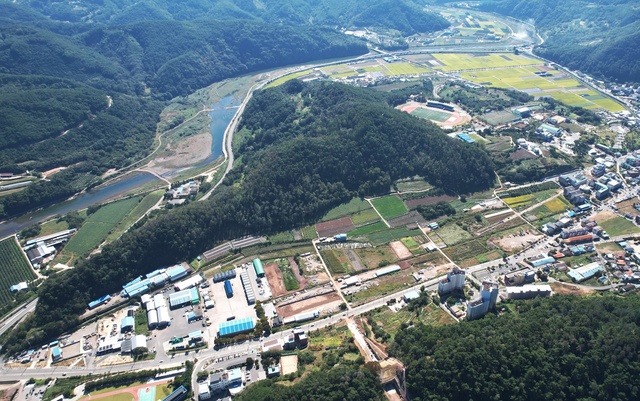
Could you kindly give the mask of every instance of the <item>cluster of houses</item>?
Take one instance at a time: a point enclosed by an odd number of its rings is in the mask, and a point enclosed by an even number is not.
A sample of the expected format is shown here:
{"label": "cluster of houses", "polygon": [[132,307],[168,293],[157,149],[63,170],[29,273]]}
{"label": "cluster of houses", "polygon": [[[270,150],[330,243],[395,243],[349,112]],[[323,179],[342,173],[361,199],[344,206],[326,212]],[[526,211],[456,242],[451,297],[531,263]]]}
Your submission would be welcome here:
{"label": "cluster of houses", "polygon": [[183,203],[191,196],[196,196],[199,190],[200,183],[197,181],[190,181],[183,184],[176,188],[170,189],[165,195],[165,199],[169,198],[168,204],[178,205]]}

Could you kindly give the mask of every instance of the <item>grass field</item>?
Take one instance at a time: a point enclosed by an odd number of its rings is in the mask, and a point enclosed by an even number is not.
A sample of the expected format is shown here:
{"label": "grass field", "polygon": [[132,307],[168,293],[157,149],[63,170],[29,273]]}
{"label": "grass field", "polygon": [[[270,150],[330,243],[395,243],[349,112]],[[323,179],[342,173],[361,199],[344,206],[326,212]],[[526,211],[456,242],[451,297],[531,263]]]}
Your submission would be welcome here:
{"label": "grass field", "polygon": [[440,111],[419,107],[410,113],[410,114],[420,118],[435,121],[440,123],[447,121],[451,117],[451,113]]}
{"label": "grass field", "polygon": [[414,177],[409,179],[400,180],[395,183],[398,191],[403,192],[419,192],[428,190],[434,187],[427,182],[421,177]]}
{"label": "grass field", "polygon": [[640,232],[640,227],[636,226],[631,222],[624,218],[619,216],[613,218],[605,221],[599,222],[599,224],[607,233],[611,237],[612,237]]}
{"label": "grass field", "polygon": [[474,56],[470,54],[452,53],[436,53],[432,55],[444,66],[434,68],[445,71],[464,70],[484,68],[492,68],[542,64],[544,63],[536,59],[520,55],[515,55],[511,53],[497,54],[490,54]]}
{"label": "grass field", "polygon": [[285,243],[289,243],[294,241],[294,237],[290,230],[282,232],[272,235],[268,236],[268,240],[273,244]]}
{"label": "grass field", "polygon": [[394,195],[391,195],[383,197],[374,199],[371,201],[373,205],[380,214],[384,219],[391,219],[405,214],[408,210],[405,204],[401,199]]}
{"label": "grass field", "polygon": [[135,319],[135,333],[138,334],[146,335],[149,333],[148,326],[148,319],[147,314],[144,308],[139,308],[135,313],[134,317]]}
{"label": "grass field", "polygon": [[450,247],[445,248],[443,251],[452,259],[456,262],[460,262],[471,258],[476,257],[485,253],[489,250],[483,240],[474,240],[470,241]]}
{"label": "grass field", "polygon": [[80,256],[86,256],[103,242],[115,226],[136,207],[140,198],[137,197],[127,199],[111,203],[103,206],[90,216],[74,236],[69,241],[64,250],[65,254],[74,254]]}
{"label": "grass field", "polygon": [[150,193],[146,195],[124,219],[120,221],[120,222],[112,232],[106,239],[108,241],[113,241],[120,237],[127,230],[164,196],[165,190],[161,189]]}
{"label": "grass field", "polygon": [[473,237],[471,234],[460,227],[456,224],[448,224],[441,227],[435,233],[449,246],[456,244]]}
{"label": "grass field", "polygon": [[15,237],[11,237],[0,242],[0,307],[12,301],[13,297],[10,291],[9,287],[24,281],[32,281],[37,277],[35,273],[32,269],[30,263],[24,255]]}
{"label": "grass field", "polygon": [[[341,205],[331,210],[323,217],[321,221],[328,221],[336,219],[343,217],[349,216],[356,213],[368,210],[372,210],[373,212],[371,205],[366,201],[359,198],[354,198],[347,203]],[[357,224],[354,220],[354,224]]]}
{"label": "grass field", "polygon": [[390,246],[384,245],[382,246],[378,246],[374,248],[362,248],[354,250],[360,259],[361,262],[365,265],[367,269],[374,269],[384,265],[392,264],[398,260],[397,256]]}
{"label": "grass field", "polygon": [[440,308],[431,303],[420,310],[418,314],[410,311],[405,307],[397,312],[393,312],[390,308],[385,307],[372,311],[372,319],[379,324],[391,337],[389,341],[391,344],[394,340],[395,336],[403,323],[410,325],[421,322],[427,325],[436,326],[455,323],[454,319]]}
{"label": "grass field", "polygon": [[299,284],[295,276],[292,271],[287,259],[282,258],[278,262],[278,266],[282,273],[285,286],[286,290],[289,291],[295,290],[299,288]]}

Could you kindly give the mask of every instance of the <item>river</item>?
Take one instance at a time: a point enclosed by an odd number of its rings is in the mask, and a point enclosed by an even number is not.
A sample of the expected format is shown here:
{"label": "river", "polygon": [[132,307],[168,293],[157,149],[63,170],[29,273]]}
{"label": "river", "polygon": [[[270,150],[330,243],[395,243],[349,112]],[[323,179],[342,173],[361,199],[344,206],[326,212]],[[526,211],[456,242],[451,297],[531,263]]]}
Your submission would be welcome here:
{"label": "river", "polygon": [[[111,184],[105,185],[82,194],[73,199],[58,203],[25,215],[12,219],[0,224],[0,239],[11,235],[33,224],[39,223],[57,215],[63,215],[76,210],[80,210],[116,197],[154,180],[160,181],[151,174],[142,172],[128,173]],[[214,161],[223,155],[223,144],[225,131],[232,119],[240,103],[233,94],[223,98],[212,106],[213,111],[209,115],[212,120],[210,127],[212,137],[211,154],[203,161],[191,167],[200,167]]]}
{"label": "river", "polygon": [[200,167],[214,161],[223,155],[223,148],[224,134],[229,124],[233,118],[240,103],[234,95],[228,95],[212,106],[213,111],[210,112],[209,116],[212,121],[210,125],[210,129],[212,137],[211,154],[203,161],[193,166],[194,167]]}
{"label": "river", "polygon": [[123,194],[142,185],[155,180],[160,181],[152,174],[141,172],[130,173],[114,182],[89,191],[81,194],[72,199],[52,205],[7,221],[0,225],[0,239],[13,234],[31,225],[47,220],[54,216],[67,214],[72,211],[84,209],[94,204],[100,203]]}

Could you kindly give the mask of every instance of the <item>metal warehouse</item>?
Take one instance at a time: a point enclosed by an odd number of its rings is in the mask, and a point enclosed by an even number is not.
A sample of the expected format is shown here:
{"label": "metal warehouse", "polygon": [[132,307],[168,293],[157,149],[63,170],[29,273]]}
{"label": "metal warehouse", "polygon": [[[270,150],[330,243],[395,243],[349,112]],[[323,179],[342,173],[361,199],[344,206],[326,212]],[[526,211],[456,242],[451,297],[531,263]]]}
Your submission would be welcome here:
{"label": "metal warehouse", "polygon": [[221,323],[218,331],[220,337],[229,336],[233,336],[242,333],[250,332],[254,329],[255,325],[254,318],[248,317],[247,318],[239,319]]}
{"label": "metal warehouse", "polygon": [[236,271],[234,270],[230,270],[225,272],[215,274],[213,277],[213,282],[216,283],[223,282],[223,281],[232,279],[236,277]]}
{"label": "metal warehouse", "polygon": [[249,278],[248,274],[245,270],[244,272],[242,272],[240,276],[241,280],[246,296],[248,304],[250,305],[255,303],[255,294]]}
{"label": "metal warehouse", "polygon": [[263,277],[265,276],[265,272],[261,261],[259,258],[255,258],[253,261],[253,265],[257,276],[259,277]]}
{"label": "metal warehouse", "polygon": [[150,330],[151,330],[155,329],[158,325],[158,315],[156,310],[152,309],[147,312],[148,326]]}
{"label": "metal warehouse", "polygon": [[169,302],[171,309],[176,309],[188,305],[196,305],[199,301],[199,296],[198,292],[196,288],[192,288],[190,289],[181,291],[170,295],[169,298]]}
{"label": "metal warehouse", "polygon": [[169,277],[172,282],[184,277],[185,277],[188,273],[184,267],[180,265],[179,265],[174,266],[174,267],[167,269],[166,273]]}
{"label": "metal warehouse", "polygon": [[194,276],[179,282],[175,284],[175,289],[179,291],[185,290],[196,286],[200,284],[203,280],[202,276],[198,275],[194,275]]}

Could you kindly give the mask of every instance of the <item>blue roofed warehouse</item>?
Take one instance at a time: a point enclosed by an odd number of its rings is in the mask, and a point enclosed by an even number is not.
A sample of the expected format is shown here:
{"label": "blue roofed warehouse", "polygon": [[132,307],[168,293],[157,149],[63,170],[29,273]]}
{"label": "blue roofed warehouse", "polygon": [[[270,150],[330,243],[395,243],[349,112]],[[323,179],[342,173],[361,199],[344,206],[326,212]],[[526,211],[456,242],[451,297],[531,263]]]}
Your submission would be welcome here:
{"label": "blue roofed warehouse", "polygon": [[252,317],[248,317],[246,318],[233,320],[221,323],[218,332],[220,337],[229,336],[233,336],[238,334],[245,333],[252,331],[255,327],[255,323]]}

